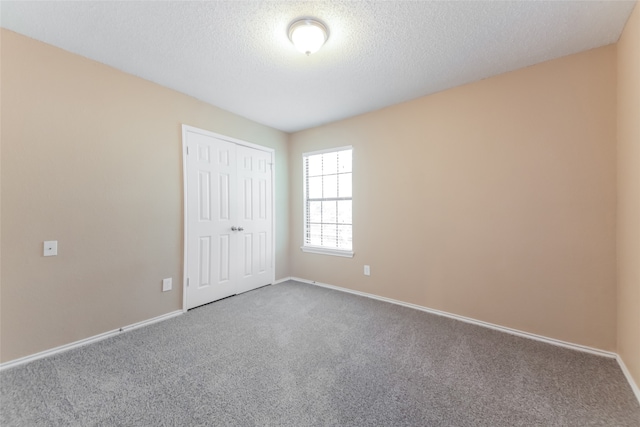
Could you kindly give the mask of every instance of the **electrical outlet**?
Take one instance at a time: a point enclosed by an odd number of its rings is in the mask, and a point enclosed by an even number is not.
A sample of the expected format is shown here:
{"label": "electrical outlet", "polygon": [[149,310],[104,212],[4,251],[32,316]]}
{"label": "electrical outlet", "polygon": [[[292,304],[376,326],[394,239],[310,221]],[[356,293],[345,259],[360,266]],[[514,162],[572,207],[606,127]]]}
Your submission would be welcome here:
{"label": "electrical outlet", "polygon": [[365,265],[364,268],[364,275],[369,276],[370,276],[370,267],[369,265]]}
{"label": "electrical outlet", "polygon": [[164,292],[172,290],[172,278],[164,278],[162,282],[162,291]]}
{"label": "electrical outlet", "polygon": [[58,242],[56,241],[44,241],[43,256],[57,256],[57,246]]}

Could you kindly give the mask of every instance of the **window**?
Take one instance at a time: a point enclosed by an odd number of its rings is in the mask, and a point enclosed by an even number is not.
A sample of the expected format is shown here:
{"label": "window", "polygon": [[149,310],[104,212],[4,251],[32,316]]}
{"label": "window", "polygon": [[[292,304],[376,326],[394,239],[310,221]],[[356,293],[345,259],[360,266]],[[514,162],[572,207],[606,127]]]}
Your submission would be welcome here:
{"label": "window", "polygon": [[343,147],[330,150],[303,154],[304,184],[304,243],[302,247],[302,251],[350,257],[353,257],[352,246],[352,147]]}

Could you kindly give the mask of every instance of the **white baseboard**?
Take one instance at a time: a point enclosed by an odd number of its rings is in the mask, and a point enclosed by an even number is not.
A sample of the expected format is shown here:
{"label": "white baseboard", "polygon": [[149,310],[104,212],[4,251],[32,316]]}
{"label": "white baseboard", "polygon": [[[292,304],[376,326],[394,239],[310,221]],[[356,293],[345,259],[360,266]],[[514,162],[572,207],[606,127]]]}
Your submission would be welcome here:
{"label": "white baseboard", "polygon": [[617,355],[616,359],[621,369],[633,391],[639,403],[640,403],[640,389],[631,375],[630,371],[629,371],[620,355]]}
{"label": "white baseboard", "polygon": [[[297,277],[286,277],[276,280],[273,285],[291,280],[327,288],[399,305],[433,314],[492,329],[510,334],[543,342],[550,344],[596,355],[616,359],[631,388],[640,404],[640,389],[634,380],[624,362],[618,354],[590,347],[542,336],[458,315],[405,302],[336,286]],[[91,337],[68,344],[0,364],[0,371],[14,367],[75,348],[100,341],[120,333],[135,329],[165,320],[183,314],[183,310],[177,310],[172,312]]]}
{"label": "white baseboard", "polygon": [[292,280],[336,290],[391,303],[415,309],[429,313],[492,329],[506,333],[543,342],[554,345],[609,358],[618,358],[617,354],[612,352],[568,342],[531,333],[463,316],[422,306],[367,293],[309,280],[296,277],[291,277]]}
{"label": "white baseboard", "polygon": [[100,341],[115,335],[165,320],[183,314],[183,310],[178,310],[149,319],[103,333],[87,338],[51,349],[0,364],[0,371],[28,363],[33,361],[60,353],[89,344]]}
{"label": "white baseboard", "polygon": [[[0,363],[0,371],[21,365],[43,358],[75,348],[97,342],[123,332],[129,331],[141,327],[165,320],[186,313],[182,310],[178,310],[157,317],[126,326],[77,341],[17,359],[12,360],[4,363]],[[274,281],[274,284],[276,284],[291,280],[290,276]]]}
{"label": "white baseboard", "polygon": [[574,350],[588,353],[604,357],[616,359],[636,398],[640,404],[640,388],[638,387],[621,357],[616,353],[581,345],[522,331],[454,314],[413,304],[376,295],[340,287],[319,282],[291,276],[291,280],[336,290],[378,300],[395,304],[415,309],[429,313],[454,319],[464,322],[492,329],[506,333]]}

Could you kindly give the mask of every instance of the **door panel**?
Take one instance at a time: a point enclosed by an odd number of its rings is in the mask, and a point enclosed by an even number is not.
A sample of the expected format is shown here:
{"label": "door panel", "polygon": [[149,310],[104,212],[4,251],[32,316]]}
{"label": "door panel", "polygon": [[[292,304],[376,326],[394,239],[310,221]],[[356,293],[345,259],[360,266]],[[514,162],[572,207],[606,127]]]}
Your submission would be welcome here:
{"label": "door panel", "polygon": [[187,132],[187,146],[192,155],[187,156],[187,213],[188,217],[187,260],[187,276],[189,280],[189,287],[187,291],[187,308],[192,308],[237,293],[233,281],[233,268],[231,263],[237,249],[233,237],[231,229],[236,203],[232,191],[236,186],[235,144],[194,132]]}
{"label": "door panel", "polygon": [[187,309],[272,283],[274,268],[273,252],[272,183],[272,153],[240,145],[196,130],[186,129],[185,136],[188,153],[186,157],[187,213],[186,265],[185,269],[189,285],[185,293]]}
{"label": "door panel", "polygon": [[271,167],[272,161],[271,153],[253,149],[242,146],[238,146],[237,154],[238,158],[238,170],[239,192],[242,196],[240,201],[242,205],[239,209],[243,214],[239,222],[244,234],[238,256],[242,259],[243,274],[239,281],[239,289],[243,292],[271,283],[273,274],[272,227]]}

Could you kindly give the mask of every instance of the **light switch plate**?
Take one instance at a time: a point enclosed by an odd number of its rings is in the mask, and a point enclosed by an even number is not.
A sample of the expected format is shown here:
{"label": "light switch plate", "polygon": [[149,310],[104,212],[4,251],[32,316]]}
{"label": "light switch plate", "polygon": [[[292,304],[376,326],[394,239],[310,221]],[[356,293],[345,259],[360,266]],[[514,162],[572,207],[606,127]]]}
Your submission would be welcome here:
{"label": "light switch plate", "polygon": [[369,265],[365,265],[364,268],[364,275],[369,276],[370,276],[370,267]]}
{"label": "light switch plate", "polygon": [[162,282],[162,290],[163,292],[170,291],[172,288],[172,278],[164,278]]}
{"label": "light switch plate", "polygon": [[44,241],[43,250],[43,256],[56,256],[57,254],[57,246],[58,242],[56,241]]}

